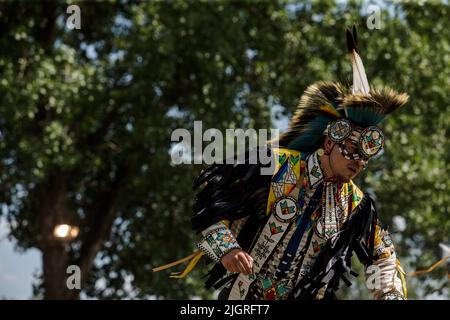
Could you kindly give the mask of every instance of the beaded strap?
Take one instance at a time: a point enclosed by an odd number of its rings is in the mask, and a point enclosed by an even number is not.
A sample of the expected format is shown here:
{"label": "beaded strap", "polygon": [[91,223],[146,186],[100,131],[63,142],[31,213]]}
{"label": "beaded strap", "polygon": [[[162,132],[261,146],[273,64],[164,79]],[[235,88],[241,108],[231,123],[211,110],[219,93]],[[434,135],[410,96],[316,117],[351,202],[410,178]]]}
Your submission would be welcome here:
{"label": "beaded strap", "polygon": [[241,248],[234,237],[230,229],[226,227],[221,227],[212,231],[205,236],[197,245],[198,249],[202,250],[207,256],[213,260],[218,263],[220,262],[222,257],[229,252],[234,249],[241,249]]}

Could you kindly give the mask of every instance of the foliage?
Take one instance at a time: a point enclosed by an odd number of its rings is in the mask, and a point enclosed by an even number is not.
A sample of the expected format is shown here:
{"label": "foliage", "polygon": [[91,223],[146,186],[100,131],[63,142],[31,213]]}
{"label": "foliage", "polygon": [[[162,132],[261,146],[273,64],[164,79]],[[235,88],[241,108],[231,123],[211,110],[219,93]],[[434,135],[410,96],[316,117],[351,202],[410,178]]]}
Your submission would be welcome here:
{"label": "foliage", "polygon": [[[83,289],[84,295],[101,298],[163,298],[212,297],[202,287],[202,269],[186,280],[170,280],[166,272],[152,273],[150,268],[184,257],[192,252],[197,238],[190,230],[189,222],[193,197],[191,183],[202,167],[198,165],[170,165],[171,132],[178,127],[192,130],[194,120],[203,120],[203,128],[266,128],[272,125],[274,108],[281,105],[282,115],[290,117],[303,90],[314,81],[331,78],[350,83],[350,65],[346,57],[344,29],[355,22],[359,25],[360,47],[370,81],[377,85],[386,84],[409,93],[411,97],[409,105],[389,119],[384,126],[387,138],[386,151],[358,182],[374,192],[383,221],[391,225],[394,216],[405,218],[406,228],[396,234],[398,252],[408,270],[429,265],[439,257],[438,242],[450,242],[449,193],[448,96],[450,58],[448,4],[388,3],[382,13],[382,30],[366,29],[367,5],[358,1],[343,2],[330,0],[295,3],[279,1],[192,1],[158,1],[140,2],[124,1],[80,2],[82,30],[69,30],[65,24],[67,3],[62,1],[42,2],[5,2],[0,5],[0,179],[0,201],[11,227],[11,236],[17,239],[21,250],[36,247],[45,250],[47,217],[53,222],[63,218],[81,227],[80,236],[70,246],[69,261],[77,263],[89,248],[96,258]],[[412,297],[422,298],[439,284],[421,279],[414,282]],[[443,279],[443,273],[436,272],[425,279]]]}

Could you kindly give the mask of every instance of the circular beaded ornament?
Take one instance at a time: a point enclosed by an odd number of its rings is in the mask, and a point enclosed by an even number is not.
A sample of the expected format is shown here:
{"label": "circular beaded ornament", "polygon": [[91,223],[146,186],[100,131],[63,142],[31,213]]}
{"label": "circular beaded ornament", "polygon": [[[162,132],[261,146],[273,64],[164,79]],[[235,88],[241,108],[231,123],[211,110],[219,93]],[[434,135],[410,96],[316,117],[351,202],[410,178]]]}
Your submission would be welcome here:
{"label": "circular beaded ornament", "polygon": [[288,222],[295,218],[298,212],[298,207],[296,201],[293,197],[287,196],[283,196],[276,200],[274,210],[275,218],[281,222]]}
{"label": "circular beaded ornament", "polygon": [[384,142],[384,137],[381,129],[375,126],[371,126],[364,129],[359,137],[358,146],[360,153],[366,157],[371,157],[375,155],[382,149]]}
{"label": "circular beaded ornament", "polygon": [[339,143],[343,141],[349,137],[351,135],[352,131],[352,125],[350,121],[345,119],[341,119],[334,121],[330,126],[328,132],[329,136],[333,142]]}

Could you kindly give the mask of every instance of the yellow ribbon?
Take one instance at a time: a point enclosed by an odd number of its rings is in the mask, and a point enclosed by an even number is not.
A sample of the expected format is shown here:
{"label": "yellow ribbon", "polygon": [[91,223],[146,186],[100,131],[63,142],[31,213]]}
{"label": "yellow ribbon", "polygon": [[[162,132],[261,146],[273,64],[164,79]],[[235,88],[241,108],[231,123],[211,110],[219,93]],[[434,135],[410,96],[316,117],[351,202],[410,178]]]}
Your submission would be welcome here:
{"label": "yellow ribbon", "polygon": [[[170,274],[170,278],[183,278],[193,270],[199,261],[205,254],[205,253],[200,250],[196,250],[194,253],[186,257],[181,259],[162,266],[158,267],[152,269],[153,272],[156,272],[167,269],[176,265],[183,263],[183,262],[191,260],[190,262],[182,272],[173,272]],[[231,221],[227,220],[223,220],[220,222],[224,223],[226,227],[229,227]]]}
{"label": "yellow ribbon", "polygon": [[399,272],[400,273],[400,277],[402,285],[402,289],[403,293],[405,299],[407,299],[407,294],[406,277],[405,279],[406,274],[400,263],[401,262],[397,259],[396,261],[397,269]]}
{"label": "yellow ribbon", "polygon": [[[450,256],[445,256],[430,267],[428,269],[420,270],[413,272],[409,273],[408,276],[413,277],[421,274],[425,274],[430,272],[434,270],[437,267],[445,262],[446,262],[447,259],[450,259]],[[450,279],[450,274],[448,276]]]}
{"label": "yellow ribbon", "polygon": [[167,269],[176,265],[183,263],[183,262],[191,260],[190,262],[185,269],[181,272],[179,272],[171,273],[170,277],[173,278],[182,278],[186,276],[193,269],[204,254],[202,251],[198,250],[192,254],[186,257],[181,259],[162,266],[158,267],[152,269],[153,272],[156,272]]}
{"label": "yellow ribbon", "polygon": [[180,279],[178,278],[183,278],[192,271],[204,254],[204,252],[200,251],[199,251],[194,257],[185,269],[184,271],[180,272],[174,272],[170,274],[170,278],[175,278]]}

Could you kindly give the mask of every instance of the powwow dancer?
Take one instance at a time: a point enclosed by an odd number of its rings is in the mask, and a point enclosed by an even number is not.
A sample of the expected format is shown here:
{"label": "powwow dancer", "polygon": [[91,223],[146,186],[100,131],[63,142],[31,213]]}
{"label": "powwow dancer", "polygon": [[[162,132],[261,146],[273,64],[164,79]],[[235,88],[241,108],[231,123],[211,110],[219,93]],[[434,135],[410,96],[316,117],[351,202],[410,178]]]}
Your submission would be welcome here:
{"label": "powwow dancer", "polygon": [[354,252],[366,268],[366,277],[375,277],[374,283],[379,285],[370,289],[376,299],[406,299],[404,273],[396,256],[393,244],[388,232],[379,222],[374,202],[368,194],[361,191],[352,181],[382,149],[384,142],[383,133],[377,125],[388,115],[405,104],[409,97],[405,94],[400,94],[389,88],[370,88],[357,47],[356,27],[351,31],[347,30],[347,40],[353,71],[353,85],[349,89],[336,82],[318,82],[306,88],[288,129],[277,141],[277,148],[270,141],[265,150],[275,163],[274,175],[261,175],[261,164],[215,164],[203,171],[193,185],[200,189],[196,196],[192,221],[193,230],[202,234],[203,238],[198,244],[199,251],[187,258],[192,260],[186,270],[174,277],[184,277],[204,255],[215,263],[206,282],[206,287],[222,288],[219,299],[333,299],[342,279],[348,285],[347,273],[354,274],[351,270],[351,257]]}

